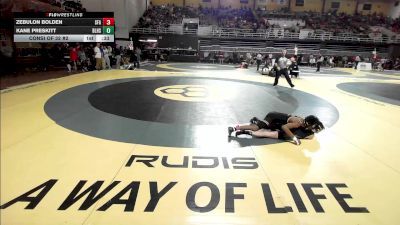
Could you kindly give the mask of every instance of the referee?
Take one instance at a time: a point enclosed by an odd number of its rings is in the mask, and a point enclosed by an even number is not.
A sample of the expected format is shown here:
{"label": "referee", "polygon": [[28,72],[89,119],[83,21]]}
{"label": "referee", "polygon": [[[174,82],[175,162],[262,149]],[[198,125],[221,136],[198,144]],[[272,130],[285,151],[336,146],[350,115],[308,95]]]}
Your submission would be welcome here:
{"label": "referee", "polygon": [[273,86],[276,86],[278,83],[279,77],[283,74],[285,77],[289,85],[293,88],[294,86],[288,74],[288,66],[290,65],[290,61],[286,56],[287,51],[286,50],[282,50],[282,55],[275,60],[275,64],[274,66],[276,71],[275,80]]}

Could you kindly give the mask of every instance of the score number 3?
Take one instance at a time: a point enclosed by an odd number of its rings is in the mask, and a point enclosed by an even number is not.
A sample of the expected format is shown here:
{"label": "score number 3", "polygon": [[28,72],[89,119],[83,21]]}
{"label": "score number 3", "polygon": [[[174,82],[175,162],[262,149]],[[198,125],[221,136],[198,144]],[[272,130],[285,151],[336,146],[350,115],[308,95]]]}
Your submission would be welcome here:
{"label": "score number 3", "polygon": [[103,26],[114,26],[115,23],[114,18],[103,18]]}

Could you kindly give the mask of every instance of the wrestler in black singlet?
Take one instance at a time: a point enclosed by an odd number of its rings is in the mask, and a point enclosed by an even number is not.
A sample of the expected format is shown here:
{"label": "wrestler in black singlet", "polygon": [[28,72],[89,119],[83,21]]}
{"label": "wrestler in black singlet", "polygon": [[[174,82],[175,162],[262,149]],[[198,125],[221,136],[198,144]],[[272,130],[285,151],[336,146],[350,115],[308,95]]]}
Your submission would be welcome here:
{"label": "wrestler in black singlet", "polygon": [[[306,130],[304,127],[301,127],[297,128],[291,129],[291,131],[294,135],[295,136],[299,139],[303,139],[314,134],[314,132],[310,130]],[[278,139],[285,140],[291,140],[291,139],[284,131],[280,130],[278,132]]]}
{"label": "wrestler in black singlet", "polygon": [[[269,112],[264,119],[266,121],[261,121],[262,120],[257,121],[256,125],[261,129],[266,129],[277,130],[278,132],[278,138],[284,140],[290,139],[283,130],[281,130],[282,126],[286,124],[287,124],[288,120],[291,116],[292,115],[288,114],[277,112]],[[306,130],[303,126],[298,128],[291,129],[292,132],[297,138],[302,139],[314,134],[315,133],[310,130]],[[268,124],[264,122],[268,122]]]}
{"label": "wrestler in black singlet", "polygon": [[[271,112],[267,114],[264,119],[265,121],[260,120],[255,124],[261,129],[267,129],[276,130],[280,130],[283,125],[287,124],[287,122],[289,118],[291,115],[283,113],[277,112]],[[264,122],[266,121],[267,123]]]}

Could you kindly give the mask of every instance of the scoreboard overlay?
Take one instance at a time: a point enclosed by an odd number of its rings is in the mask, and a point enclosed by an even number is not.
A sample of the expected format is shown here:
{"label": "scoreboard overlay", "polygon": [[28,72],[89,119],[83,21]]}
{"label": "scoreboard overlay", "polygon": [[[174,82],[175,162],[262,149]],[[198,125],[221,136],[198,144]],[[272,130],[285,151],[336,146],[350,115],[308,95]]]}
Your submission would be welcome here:
{"label": "scoreboard overlay", "polygon": [[73,13],[19,13],[14,13],[14,41],[17,42],[114,42],[115,27],[114,12],[95,12]]}

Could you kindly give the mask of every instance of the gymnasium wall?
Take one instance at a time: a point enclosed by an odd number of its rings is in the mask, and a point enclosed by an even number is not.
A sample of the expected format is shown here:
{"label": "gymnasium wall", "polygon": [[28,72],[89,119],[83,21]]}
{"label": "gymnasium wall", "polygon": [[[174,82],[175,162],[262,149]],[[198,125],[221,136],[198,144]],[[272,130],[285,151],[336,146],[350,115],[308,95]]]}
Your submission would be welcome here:
{"label": "gymnasium wall", "polygon": [[[359,0],[359,4],[357,8],[358,12],[359,12],[365,15],[375,13],[381,13],[384,15],[390,15],[390,12],[393,7],[394,1],[392,0]],[[349,14],[354,14],[357,0],[326,0],[325,5],[325,12],[328,12],[329,10],[333,10],[332,6],[332,2],[341,2],[338,10],[339,13],[342,12]],[[323,0],[304,0],[304,6],[296,6],[296,0],[291,0],[291,10],[297,12],[306,11],[310,11],[321,12],[323,3]],[[363,4],[371,4],[371,10],[363,10]]]}
{"label": "gymnasium wall", "polygon": [[198,7],[200,4],[202,7],[213,8],[218,8],[219,0],[211,0],[208,2],[204,2],[201,0],[185,0],[186,7],[187,6]]}
{"label": "gymnasium wall", "polygon": [[393,18],[393,19],[398,18],[400,17],[400,1],[397,1],[393,2],[390,8],[389,15],[389,16]]}
{"label": "gymnasium wall", "polygon": [[256,0],[256,8],[260,7],[261,8],[266,8],[268,10],[276,10],[282,8],[288,7],[289,0]]}
{"label": "gymnasium wall", "polygon": [[169,5],[173,4],[177,6],[183,6],[183,1],[185,0],[151,0],[152,4],[155,5],[164,5],[171,4]]}
{"label": "gymnasium wall", "polygon": [[[338,13],[354,14],[356,5],[356,1],[354,0],[326,0],[325,8],[325,12],[327,12],[337,10]],[[332,8],[332,3],[334,2],[340,2],[339,8],[338,9]]]}
{"label": "gymnasium wall", "polygon": [[[366,15],[375,13],[379,14],[381,13],[384,15],[389,15],[390,9],[393,5],[393,1],[389,0],[360,0],[360,4],[358,6],[358,12],[361,14]],[[371,4],[371,10],[363,10],[364,4]]]}
{"label": "gymnasium wall", "polygon": [[[254,7],[254,1],[257,1],[255,0],[249,0],[245,1],[241,0],[220,0],[222,8],[223,7],[227,7],[231,6],[233,8],[239,8],[243,7],[252,8]],[[246,2],[248,3],[245,3]]]}
{"label": "gymnasium wall", "polygon": [[291,0],[291,11],[298,12],[306,11],[321,12],[322,6],[322,0],[304,0],[304,6],[296,6],[296,0]]}

